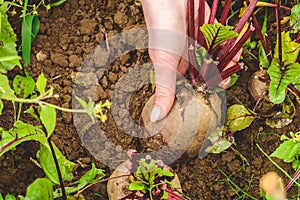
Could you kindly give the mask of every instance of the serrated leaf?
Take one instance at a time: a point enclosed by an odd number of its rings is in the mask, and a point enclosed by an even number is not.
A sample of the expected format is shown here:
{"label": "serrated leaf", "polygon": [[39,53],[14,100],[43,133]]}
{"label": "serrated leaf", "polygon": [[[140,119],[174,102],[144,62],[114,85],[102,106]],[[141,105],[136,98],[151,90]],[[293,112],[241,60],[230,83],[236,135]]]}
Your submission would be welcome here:
{"label": "serrated leaf", "polygon": [[47,131],[47,137],[51,137],[50,136],[53,132],[55,128],[56,124],[56,112],[55,108],[52,107],[48,105],[43,105],[42,107],[41,105],[40,117],[41,121],[45,127]]}
{"label": "serrated leaf", "polygon": [[300,143],[296,143],[292,140],[287,140],[280,144],[280,146],[269,156],[274,157],[276,157],[283,160],[285,162],[292,162],[295,158],[295,157],[299,155],[300,147]]}
{"label": "serrated leaf", "polygon": [[234,132],[237,131],[242,130],[249,126],[256,117],[255,113],[251,112],[242,105],[236,104],[231,106],[230,106],[227,111],[227,125],[230,130],[230,131]]}
{"label": "serrated leaf", "polygon": [[26,199],[35,200],[53,200],[53,189],[52,184],[50,180],[46,178],[37,178],[33,183],[29,185],[26,191]]}
{"label": "serrated leaf", "polygon": [[0,146],[0,157],[5,153],[15,148],[15,147],[23,142],[33,140],[38,141],[43,144],[47,143],[47,139],[44,132],[42,131],[40,127],[34,126],[30,124],[25,123],[21,121],[17,121],[12,129],[8,131],[3,131],[1,135]]}
{"label": "serrated leaf", "polygon": [[[48,144],[44,144],[46,145],[42,145],[40,149],[37,153],[37,157],[46,175],[53,183],[58,184],[59,184],[59,180],[58,175],[53,157],[50,148]],[[52,143],[58,162],[62,176],[63,180],[70,180],[74,177],[73,176],[72,172],[76,164],[66,159],[64,155],[61,152],[55,145],[56,144]]]}
{"label": "serrated leaf", "polygon": [[286,94],[286,89],[288,85],[294,81],[295,77],[297,77],[300,72],[300,64],[294,63],[285,66],[283,71],[282,66],[281,66],[278,59],[274,58],[272,61],[271,65],[267,71],[270,77],[271,81],[270,80],[269,93],[270,101],[274,103],[275,104],[279,104],[283,102],[285,98]]}
{"label": "serrated leaf", "polygon": [[26,76],[26,77],[18,75],[16,75],[13,80],[13,87],[15,91],[16,94],[19,95],[23,92],[23,98],[26,98],[34,91],[35,87],[35,83],[34,79],[30,76]]}
{"label": "serrated leaf", "polygon": [[0,49],[0,53],[1,51],[0,58],[0,73],[6,73],[10,70],[17,66],[21,67],[20,61],[21,57],[18,56],[18,53],[16,49],[16,35],[13,30],[8,20],[7,14],[0,12],[0,28],[1,26],[0,33],[0,44],[1,42]]}
{"label": "serrated leaf", "polygon": [[36,87],[37,89],[40,94],[44,94],[45,93],[46,83],[47,85],[47,80],[44,75],[43,73],[41,74],[40,74],[36,82]]}
{"label": "serrated leaf", "polygon": [[210,24],[205,24],[200,28],[203,34],[207,45],[209,49],[213,49],[225,41],[238,36],[238,33],[235,32],[225,27],[219,23],[216,23],[212,25]]}
{"label": "serrated leaf", "polygon": [[300,30],[300,4],[296,4],[291,10],[290,21],[290,26],[292,27],[293,33],[298,33]]}

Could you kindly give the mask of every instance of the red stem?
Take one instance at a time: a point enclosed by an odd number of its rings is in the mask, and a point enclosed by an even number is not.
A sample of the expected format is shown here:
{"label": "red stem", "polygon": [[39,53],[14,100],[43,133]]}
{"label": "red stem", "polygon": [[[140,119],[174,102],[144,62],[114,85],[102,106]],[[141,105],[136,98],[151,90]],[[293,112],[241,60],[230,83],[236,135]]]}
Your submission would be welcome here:
{"label": "red stem", "polygon": [[208,23],[209,24],[214,24],[215,18],[216,20],[216,16],[218,5],[219,0],[218,2],[218,0],[214,0],[211,8],[211,12],[210,17]]}
{"label": "red stem", "polygon": [[[265,38],[262,33],[261,27],[258,22],[256,17],[253,13],[252,15],[252,18],[256,32],[262,44],[263,50],[264,48],[265,53],[267,56],[267,58],[269,62],[270,65],[272,61],[272,59],[271,54]],[[246,0],[246,1],[248,5],[250,4],[249,0]]]}
{"label": "red stem", "polygon": [[300,31],[297,35],[296,40],[297,43],[300,43]]}
{"label": "red stem", "polygon": [[249,5],[242,17],[239,21],[239,22],[235,28],[234,31],[238,33],[240,33],[242,30],[244,26],[253,13],[253,12],[258,1],[259,0],[252,0]]}
{"label": "red stem", "polygon": [[276,16],[277,28],[278,50],[278,58],[282,66],[282,42],[281,31],[280,16],[280,0],[275,0],[276,6],[277,4],[276,9]]}
{"label": "red stem", "polygon": [[228,55],[223,58],[220,62],[218,66],[219,71],[222,71],[230,62],[234,57],[240,50],[248,39],[250,37],[251,33],[254,29],[254,27],[250,26],[245,33],[241,38],[233,47],[229,52]]}
{"label": "red stem", "polygon": [[285,191],[287,191],[294,183],[300,176],[300,170],[298,170],[293,177],[285,187]]}
{"label": "red stem", "polygon": [[235,65],[223,71],[219,74],[216,75],[212,78],[206,83],[207,87],[210,88],[217,86],[220,82],[231,76],[233,74],[241,70],[242,68],[243,70],[243,65],[238,63],[235,64]]}
{"label": "red stem", "polygon": [[231,1],[232,0],[227,0],[224,6],[222,14],[220,19],[220,23],[223,25],[225,25],[228,14],[230,9]]}
{"label": "red stem", "polygon": [[196,27],[198,30],[198,35],[197,42],[202,46],[205,48],[207,48],[207,46],[205,42],[204,36],[201,30],[200,31],[200,27],[204,24],[205,20],[205,0],[199,0],[198,18],[198,27]]}

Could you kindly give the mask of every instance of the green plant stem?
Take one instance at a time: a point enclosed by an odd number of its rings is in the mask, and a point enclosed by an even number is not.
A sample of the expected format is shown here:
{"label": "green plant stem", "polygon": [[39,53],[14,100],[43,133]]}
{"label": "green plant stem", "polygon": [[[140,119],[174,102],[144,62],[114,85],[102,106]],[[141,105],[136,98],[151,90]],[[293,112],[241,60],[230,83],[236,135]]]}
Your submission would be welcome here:
{"label": "green plant stem", "polygon": [[[67,196],[66,191],[65,189],[63,180],[61,171],[59,165],[57,157],[55,153],[55,151],[51,141],[50,137],[47,137],[48,134],[47,135],[47,130],[43,123],[41,123],[43,131],[45,134],[45,135],[47,138],[47,142],[49,145],[53,159],[55,164],[55,168],[56,168],[60,184],[62,195],[63,199],[66,200],[67,200]],[[38,108],[34,108],[35,114],[40,117],[39,113],[37,109]]]}
{"label": "green plant stem", "polygon": [[[64,111],[65,112],[82,113],[86,113],[86,110],[82,109],[74,109],[64,108],[47,102],[40,100],[42,98],[40,97],[32,99],[27,99],[11,97],[2,96],[4,97],[0,97],[0,99],[1,99],[13,102],[24,103],[32,104],[47,105],[52,107],[58,110]],[[45,97],[44,99],[46,99]]]}
{"label": "green plant stem", "polygon": [[238,189],[240,191],[246,196],[250,198],[250,199],[257,200],[256,198],[249,194],[233,182],[230,178],[231,177],[228,177],[226,173],[218,167],[218,170],[225,176],[227,181],[232,185]]}
{"label": "green plant stem", "polygon": [[280,62],[283,68],[282,60],[283,62],[282,57],[282,43],[281,30],[280,13],[280,0],[275,0],[275,4],[277,5],[276,8],[276,16],[277,28],[278,50],[278,58]]}
{"label": "green plant stem", "polygon": [[[256,144],[256,145],[261,152],[267,157],[269,161],[273,164],[286,176],[291,180],[293,179],[289,174],[274,161],[273,161],[267,153],[263,151],[263,149],[258,145],[260,144]],[[298,187],[300,187],[300,184],[297,182],[295,182]]]}

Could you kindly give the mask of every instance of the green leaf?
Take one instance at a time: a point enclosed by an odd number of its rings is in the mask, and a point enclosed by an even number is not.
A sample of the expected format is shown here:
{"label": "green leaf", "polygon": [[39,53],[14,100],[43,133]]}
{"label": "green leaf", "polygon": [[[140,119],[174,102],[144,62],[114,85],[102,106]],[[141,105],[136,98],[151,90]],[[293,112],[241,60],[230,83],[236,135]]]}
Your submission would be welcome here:
{"label": "green leaf", "polygon": [[39,30],[40,24],[40,22],[37,16],[31,15],[25,15],[22,22],[22,56],[24,60],[24,66],[26,66],[30,63],[31,45],[33,41],[37,35]]}
{"label": "green leaf", "polygon": [[284,141],[270,156],[272,157],[276,157],[283,160],[285,162],[291,162],[299,155],[300,147],[300,143],[295,143],[292,139]]}
{"label": "green leaf", "polygon": [[[80,190],[89,184],[95,183],[96,182],[100,180],[104,177],[105,177],[104,171],[101,169],[96,168],[95,164],[92,164],[92,168],[88,171],[78,180],[69,184],[73,186],[69,186],[65,187],[66,193],[69,194],[74,193]],[[62,190],[58,189],[54,191],[54,197],[57,198],[62,196],[61,191]]]}
{"label": "green leaf", "polygon": [[157,175],[161,177],[161,176],[174,177],[174,173],[170,172],[171,171],[160,169],[162,168],[157,168],[156,173],[157,171]]}
{"label": "green leaf", "polygon": [[18,75],[16,75],[13,80],[13,87],[14,89],[16,94],[19,95],[23,92],[23,98],[27,98],[32,92],[34,92],[35,87],[35,83],[34,79],[30,76],[26,76],[26,77]]}
{"label": "green leaf", "polygon": [[163,192],[163,197],[162,195],[161,199],[168,199],[168,194],[164,189]]}
{"label": "green leaf", "polygon": [[[37,153],[37,157],[46,175],[53,183],[58,184],[59,184],[59,180],[58,175],[53,157],[50,148],[48,144],[44,144]],[[57,158],[63,180],[70,180],[74,177],[73,176],[72,172],[76,164],[66,159],[59,149],[56,147],[54,143],[52,143],[54,148],[55,154]]]}
{"label": "green leaf", "polygon": [[280,64],[278,59],[274,58],[267,72],[268,72],[269,75],[271,80],[270,82],[269,93],[270,101],[274,103],[274,104],[278,104],[282,103],[285,99],[287,86],[294,81],[295,77],[297,77],[300,72],[300,64],[293,63],[285,66],[283,70],[282,66]]}
{"label": "green leaf", "polygon": [[51,8],[52,7],[58,6],[64,3],[66,0],[60,0],[58,1],[50,4]]}
{"label": "green leaf", "polygon": [[[4,200],[16,200],[16,199],[12,194],[8,194],[6,195]],[[1,199],[1,198],[0,197],[0,199]]]}
{"label": "green leaf", "polygon": [[10,150],[14,149],[15,147],[23,142],[33,140],[38,141],[43,144],[47,143],[47,139],[44,132],[42,131],[40,127],[34,126],[30,124],[25,123],[21,121],[17,121],[12,129],[8,131],[2,130],[1,138],[0,143],[0,157],[5,153]]}
{"label": "green leaf", "polygon": [[229,86],[226,88],[228,89],[234,85],[236,84],[234,83],[236,83],[238,79],[238,75],[235,73],[230,76],[231,77],[231,81]]}
{"label": "green leaf", "polygon": [[144,193],[146,193],[146,191],[147,187],[145,186],[146,185],[140,182],[132,182],[131,184],[130,182],[129,189],[129,190],[134,191],[140,191]]}
{"label": "green leaf", "polygon": [[292,27],[293,33],[298,33],[300,30],[300,4],[296,4],[291,10],[290,21],[290,26]]}
{"label": "green leaf", "polygon": [[31,200],[53,200],[53,189],[52,184],[50,180],[46,178],[37,178],[33,183],[28,186],[26,193],[26,198],[30,199]]}
{"label": "green leaf", "polygon": [[234,132],[237,131],[242,130],[248,127],[256,117],[256,114],[253,112],[251,112],[242,105],[236,104],[231,106],[230,106],[227,111],[227,124],[230,130],[230,131]]}
{"label": "green leaf", "polygon": [[235,32],[225,27],[219,23],[216,23],[212,25],[210,24],[205,24],[200,28],[205,38],[206,42],[207,45],[209,49],[213,49],[225,41],[238,36],[238,33]]}
{"label": "green leaf", "polygon": [[0,99],[7,99],[4,97],[11,98],[16,98],[15,93],[14,95],[14,90],[11,89],[9,83],[9,81],[6,75],[0,74]]}
{"label": "green leaf", "polygon": [[0,115],[2,115],[2,111],[4,107],[4,105],[1,99],[0,100]]}
{"label": "green leaf", "polygon": [[45,93],[46,83],[47,85],[47,80],[44,75],[43,73],[41,74],[40,74],[36,82],[36,87],[37,89],[40,94],[44,94]]}
{"label": "green leaf", "polygon": [[[289,32],[282,32],[282,60],[285,66],[289,64],[293,64],[296,62],[300,49],[300,44],[293,41],[292,40],[290,37]],[[278,41],[275,48],[274,57],[274,58],[278,58]]]}
{"label": "green leaf", "polygon": [[0,12],[0,41],[1,45],[0,46],[0,50],[1,54],[0,55],[0,73],[8,73],[6,72],[12,69],[16,66],[17,66],[21,68],[20,59],[22,58],[18,56],[18,53],[16,49],[16,35],[13,30],[8,20],[7,14]]}
{"label": "green leaf", "polygon": [[48,105],[43,105],[41,106],[40,117],[41,121],[45,127],[47,131],[47,137],[51,137],[50,136],[53,132],[55,128],[56,124],[56,112],[55,108],[52,107]]}
{"label": "green leaf", "polygon": [[224,137],[223,132],[223,128],[217,128],[216,130],[209,135],[208,139],[211,141],[212,145],[208,147],[207,147],[205,151],[209,153],[213,153],[218,154],[224,151],[230,147],[233,143],[234,140],[230,140],[230,138],[228,137]]}

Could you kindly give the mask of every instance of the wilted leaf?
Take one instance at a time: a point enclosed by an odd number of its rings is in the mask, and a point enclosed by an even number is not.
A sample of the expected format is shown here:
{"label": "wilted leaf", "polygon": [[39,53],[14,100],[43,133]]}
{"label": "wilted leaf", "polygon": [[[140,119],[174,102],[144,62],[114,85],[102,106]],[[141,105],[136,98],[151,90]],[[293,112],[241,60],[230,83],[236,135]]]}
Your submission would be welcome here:
{"label": "wilted leaf", "polygon": [[37,178],[33,183],[28,186],[26,193],[26,199],[35,200],[53,200],[53,191],[52,184],[50,180],[46,178]]}
{"label": "wilted leaf", "polygon": [[236,104],[231,106],[230,106],[227,111],[227,124],[229,129],[233,132],[237,131],[242,130],[249,126],[256,117],[256,114],[253,112],[251,112],[242,105]]}
{"label": "wilted leaf", "polygon": [[290,116],[290,115],[287,114],[283,112],[279,112],[277,113],[271,118],[266,119],[266,124],[272,128],[281,128],[288,125],[292,122],[292,120]]}
{"label": "wilted leaf", "polygon": [[206,41],[206,43],[209,49],[213,49],[225,41],[238,36],[238,33],[235,32],[225,27],[219,23],[216,23],[212,25],[210,24],[205,24],[200,28],[203,34]]}
{"label": "wilted leaf", "polygon": [[209,135],[208,139],[211,141],[212,145],[208,147],[207,147],[205,151],[209,153],[217,153],[217,154],[222,152],[227,149],[233,144],[234,140],[227,136],[228,137],[224,137],[223,134],[223,129],[221,128],[217,128],[216,130]]}

